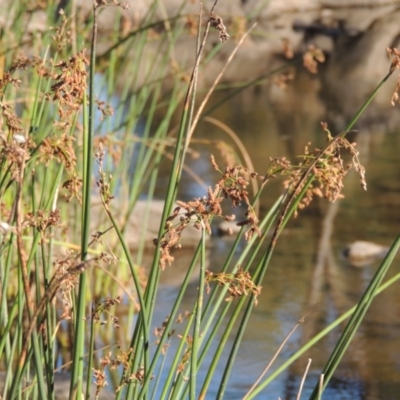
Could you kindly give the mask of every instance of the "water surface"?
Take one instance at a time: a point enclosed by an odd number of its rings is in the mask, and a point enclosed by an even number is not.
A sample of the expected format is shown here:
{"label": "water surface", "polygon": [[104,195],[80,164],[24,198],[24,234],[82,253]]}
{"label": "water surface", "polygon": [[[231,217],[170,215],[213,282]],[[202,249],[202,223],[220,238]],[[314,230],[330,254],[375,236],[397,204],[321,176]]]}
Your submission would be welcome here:
{"label": "water surface", "polygon": [[[360,186],[358,174],[351,170],[345,181],[344,198],[333,205],[322,199],[317,199],[295,219],[291,221],[279,241],[263,284],[263,290],[244,337],[226,395],[226,399],[238,399],[243,396],[273,355],[277,348],[299,319],[310,311],[305,322],[289,340],[274,366],[279,366],[304,343],[356,303],[364,291],[378,266],[378,262],[359,268],[352,267],[339,255],[346,245],[356,240],[365,240],[389,246],[399,233],[400,221],[400,142],[399,133],[380,122],[362,120],[358,125],[359,133],[350,137],[357,142],[361,153],[360,159],[367,171],[368,192],[364,192]],[[257,90],[244,92],[218,110],[214,116],[232,128],[245,145],[257,171],[261,174],[266,170],[269,157],[285,156],[295,163],[295,157],[303,152],[304,145],[311,142],[318,146],[324,146],[325,137],[320,127],[320,121],[328,121],[334,134],[348,116],[338,115],[334,118],[329,114],[329,99],[321,100],[321,91],[311,87],[310,93],[304,92],[302,98],[297,97],[297,102],[285,108],[285,97],[297,90],[295,86],[287,92],[281,91],[279,104],[271,99],[271,87],[263,87]],[[396,399],[400,390],[400,305],[398,301],[398,288],[396,284],[375,299],[352,343],[324,395],[325,399]],[[268,387],[258,399],[295,399],[308,359],[313,359],[303,392],[303,398],[307,398],[319,378],[320,373],[344,326],[343,324],[305,354]],[[187,158],[188,163],[208,185],[212,185],[217,176],[207,161],[211,152],[223,163],[214,145],[193,144],[201,156],[196,159]],[[221,264],[231,245],[230,239],[214,237],[210,249],[210,265]],[[204,121],[198,127],[195,137],[215,144],[216,140],[228,140],[223,131]],[[276,179],[266,190],[261,201],[261,214],[265,213],[282,190],[282,181]],[[188,198],[204,195],[204,189],[187,176],[183,176],[181,198]],[[302,87],[315,79],[302,72],[293,84]],[[327,222],[332,230],[330,239],[322,245],[321,241]],[[399,271],[399,260],[395,259],[389,275]],[[196,296],[196,286],[187,301],[187,309]],[[217,386],[220,377],[216,376],[214,381]],[[173,293],[173,285],[166,290]]]}

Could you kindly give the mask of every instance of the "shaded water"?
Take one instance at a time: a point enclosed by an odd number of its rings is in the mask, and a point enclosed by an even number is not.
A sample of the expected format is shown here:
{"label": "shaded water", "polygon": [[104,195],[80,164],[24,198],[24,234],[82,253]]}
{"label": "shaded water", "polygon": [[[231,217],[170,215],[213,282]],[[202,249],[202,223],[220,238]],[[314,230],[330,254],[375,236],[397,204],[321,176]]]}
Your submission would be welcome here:
{"label": "shaded water", "polygon": [[[279,241],[263,284],[263,290],[244,336],[226,396],[228,400],[242,397],[269,361],[282,341],[301,317],[310,312],[305,322],[290,339],[275,363],[277,367],[307,341],[357,302],[376,270],[378,262],[363,268],[350,267],[340,255],[341,251],[347,244],[356,240],[364,240],[390,246],[399,232],[400,212],[400,141],[399,132],[389,127],[390,123],[363,119],[358,125],[359,133],[351,138],[357,142],[361,160],[367,171],[368,192],[362,190],[356,173],[351,171],[345,181],[344,198],[333,205],[324,200],[317,199],[295,219],[291,221]],[[293,163],[308,141],[320,147],[326,142],[319,121],[328,121],[333,132],[338,134],[341,125],[348,123],[348,115],[330,115],[329,100],[320,98],[321,92],[313,87],[314,78],[300,72],[290,90],[279,92],[280,102],[271,100],[271,92],[282,89],[267,87],[242,93],[224,106],[214,115],[233,129],[246,146],[257,172],[262,174],[267,166],[268,157],[287,156]],[[375,299],[361,326],[324,395],[325,399],[396,399],[400,391],[400,304],[398,300],[398,287],[395,285]],[[292,399],[296,396],[308,359],[313,359],[303,392],[304,399],[311,393],[324,365],[344,326],[342,325],[305,354],[268,387],[258,399]],[[188,159],[188,164],[211,186],[217,177],[207,161],[211,152],[218,156],[215,143],[208,146],[203,144],[193,145],[200,155],[197,159]],[[230,238],[211,238],[210,265],[216,266],[222,263],[230,248]],[[222,131],[203,121],[194,137],[207,141],[228,140]],[[190,177],[183,176],[180,198],[191,198],[204,195],[204,189]],[[282,191],[282,182],[277,180],[264,193],[261,204],[262,215]],[[173,285],[167,285],[160,301],[163,306],[160,316],[168,312],[168,297],[172,301]],[[289,104],[291,93],[311,86],[310,92],[304,91],[295,103]],[[186,298],[188,310],[197,293],[194,284],[191,298]],[[392,264],[391,275],[399,271],[399,259]],[[397,119],[399,108],[387,111]],[[220,376],[215,376],[215,384],[219,382]],[[331,229],[331,235],[326,235],[327,229]],[[207,398],[214,399],[212,392]]]}

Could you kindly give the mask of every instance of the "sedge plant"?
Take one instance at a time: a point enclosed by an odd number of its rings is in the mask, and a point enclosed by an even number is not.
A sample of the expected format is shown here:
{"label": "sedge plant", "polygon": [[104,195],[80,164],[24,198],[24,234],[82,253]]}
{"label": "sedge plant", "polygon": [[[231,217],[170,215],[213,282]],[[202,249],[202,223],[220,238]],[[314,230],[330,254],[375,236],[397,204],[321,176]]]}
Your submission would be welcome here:
{"label": "sedge plant", "polygon": [[[391,49],[392,63],[389,72],[342,133],[333,136],[325,123],[321,126],[328,140],[324,149],[306,148],[299,164],[292,164],[285,158],[271,159],[262,176],[252,169],[250,156],[246,155],[247,167],[236,165],[220,166],[212,155],[209,161],[220,179],[200,197],[186,201],[178,199],[181,178],[198,123],[203,117],[212,122],[206,106],[225,70],[254,25],[242,37],[198,107],[198,75],[207,70],[207,64],[230,37],[223,18],[216,14],[217,0],[206,13],[201,2],[196,20],[184,14],[184,1],[173,17],[167,17],[159,1],[153,1],[140,24],[127,32],[123,32],[125,2],[93,0],[93,8],[87,18],[68,9],[61,11],[50,1],[46,13],[53,27],[29,37],[32,54],[17,54],[16,49],[24,49],[26,37],[22,28],[31,14],[27,2],[14,2],[13,31],[7,29],[2,39],[0,94],[1,115],[0,184],[1,213],[0,262],[0,350],[1,368],[6,370],[1,396],[5,398],[54,398],[57,369],[69,369],[69,399],[101,397],[107,383],[113,382],[115,398],[154,399],[207,398],[212,380],[217,378],[217,399],[225,397],[243,335],[260,293],[277,241],[290,218],[319,195],[334,201],[340,196],[345,175],[352,166],[359,173],[361,184],[365,189],[365,171],[359,161],[357,148],[345,138],[385,81],[400,66],[398,50]],[[398,238],[359,303],[305,345],[281,367],[264,380],[264,372],[246,395],[247,400],[257,395],[291,363],[347,317],[351,318],[323,372],[323,378],[311,398],[320,396],[332,376],[374,297],[397,279],[381,284],[400,243]],[[172,161],[157,236],[152,244],[152,260],[148,273],[144,275],[142,265],[148,243],[144,225],[136,249],[129,248],[130,219],[140,198],[145,197],[148,205],[145,221],[151,223],[151,207],[163,159],[169,157]],[[200,233],[184,278],[164,322],[155,319],[161,276],[166,268],[173,268],[175,256],[191,226]],[[237,223],[240,230],[226,259],[214,270],[208,268],[206,258],[207,237],[211,235],[213,219],[235,220],[234,216],[224,211],[222,204],[228,202],[233,209],[243,204],[247,211]],[[176,67],[173,49],[189,22],[197,28],[192,71]],[[274,176],[284,176],[286,189],[263,218],[259,217],[257,203]],[[98,14],[110,12],[111,8],[117,9],[111,43],[103,54],[98,54]],[[113,81],[128,68],[130,72],[114,109],[101,95],[109,99],[117,94]],[[191,288],[193,276],[197,284],[195,299],[190,310],[184,314],[181,309],[183,298]],[[157,60],[142,74],[142,59],[149,44],[156,47]],[[217,32],[220,44],[207,54],[209,36]],[[127,196],[124,210],[113,205],[120,196]],[[351,165],[345,167],[342,155],[345,151],[351,155]],[[180,115],[178,129],[171,127],[178,111]],[[117,316],[118,308],[127,309],[122,319]],[[243,238],[246,243],[238,257],[237,250]],[[118,331],[123,333],[124,341],[117,345]],[[166,78],[170,79],[172,89],[162,86]],[[100,211],[94,211],[94,200],[100,202]],[[232,348],[227,349],[228,339],[233,336]],[[205,371],[203,381],[199,380],[199,371]],[[256,190],[250,195],[250,180]],[[156,120],[159,112],[163,113],[162,121]],[[96,213],[104,217],[101,225]],[[128,57],[133,47],[135,58]]]}

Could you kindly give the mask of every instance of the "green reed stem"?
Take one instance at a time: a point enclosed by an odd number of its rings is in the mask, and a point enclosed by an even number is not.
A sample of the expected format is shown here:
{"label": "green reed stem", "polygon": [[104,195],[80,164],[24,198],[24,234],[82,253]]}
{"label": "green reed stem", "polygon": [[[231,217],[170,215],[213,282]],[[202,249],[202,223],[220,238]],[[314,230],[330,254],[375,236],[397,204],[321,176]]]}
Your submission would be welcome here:
{"label": "green reed stem", "polygon": [[[249,400],[253,399],[282,373],[291,365],[298,359],[307,351],[328,334],[334,329],[341,324],[352,315],[353,315],[359,305],[356,305],[350,309],[343,314],[328,326],[316,335],[297,351],[266,379],[248,396]],[[373,295],[373,297],[377,296],[388,288],[395,283],[400,280],[400,272],[379,287]],[[395,245],[398,246],[398,237],[392,246],[392,250]]]}
{"label": "green reed stem", "polygon": [[[84,134],[83,143],[83,183],[82,192],[83,196],[82,213],[81,254],[81,261],[85,261],[87,257],[89,239],[90,221],[91,191],[91,185],[93,158],[92,153],[94,131],[95,103],[94,92],[95,70],[95,60],[97,36],[97,25],[98,7],[94,1],[93,10],[93,23],[90,62],[89,77],[89,100],[88,111],[86,105],[87,99],[85,94],[83,100],[83,114],[84,126],[83,130]],[[82,392],[82,378],[84,369],[85,337],[85,322],[84,318],[86,306],[87,275],[85,271],[79,276],[79,284],[77,305],[75,323],[75,341],[73,351],[73,356],[72,373],[70,385],[70,400],[74,392],[78,393],[78,397]],[[88,358],[92,357],[91,353]]]}
{"label": "green reed stem", "polygon": [[[159,359],[162,354],[163,347],[168,339],[171,331],[172,331],[174,322],[185,293],[192,278],[193,272],[196,267],[196,263],[198,258],[201,253],[202,244],[199,244],[196,250],[190,265],[177,295],[173,306],[169,314],[168,320],[164,327],[164,330],[154,354],[147,375],[144,380],[142,389],[138,396],[138,400],[142,398],[142,394],[147,390],[147,387],[150,383],[152,374],[155,369]],[[173,376],[175,373],[175,369],[171,368],[168,376],[166,379],[162,396],[166,396],[166,391],[172,382]],[[173,363],[177,364],[179,356],[178,352],[175,353]]]}
{"label": "green reed stem", "polygon": [[[330,360],[333,360],[327,363],[326,369],[330,374],[328,377],[324,376],[324,388],[325,388],[345,351],[351,339],[355,333],[359,325],[364,314],[359,314],[355,319],[357,322],[350,325],[347,332],[342,334],[343,341],[340,340],[331,356]],[[365,102],[360,108],[348,125],[345,132],[340,135],[344,136],[351,129],[369,105],[382,86],[387,80],[389,78],[393,71],[391,71],[385,76]],[[313,395],[316,396],[320,395],[319,390],[319,385],[317,385],[314,390]],[[303,189],[303,194],[299,196],[297,200],[300,200],[305,193]],[[313,174],[311,173],[309,178],[313,179]],[[379,283],[382,281],[380,279]],[[293,212],[293,205],[292,210]]]}
{"label": "green reed stem", "polygon": [[90,399],[91,397],[91,375],[93,367],[93,359],[92,355],[94,354],[95,332],[94,314],[95,310],[95,305],[96,304],[92,303],[91,311],[90,326],[89,349],[89,355],[88,360],[86,382],[85,399]]}
{"label": "green reed stem", "polygon": [[[199,361],[202,364],[213,343],[217,333],[223,322],[230,308],[234,304],[225,302],[227,288],[217,291],[220,287],[215,286],[210,297],[203,315],[203,320],[207,322],[204,328],[203,335],[208,335]],[[219,341],[217,350],[213,357],[212,362],[209,368],[201,390],[201,396],[206,396],[208,388],[214,375],[225,346],[226,342],[229,338],[231,330],[226,328],[223,339]],[[250,260],[246,264],[245,270],[248,270],[254,259],[260,251],[263,241],[259,239],[255,249],[252,248],[257,238],[256,235],[248,244],[235,265],[242,265],[242,263],[250,251],[252,252]],[[270,209],[268,213],[261,222],[259,228],[265,232],[264,237],[269,230],[277,216],[278,208],[282,201],[281,196]],[[233,254],[229,254],[223,270],[225,272],[230,259]],[[222,311],[218,311],[223,303],[224,305]],[[214,300],[212,295],[219,297]],[[231,251],[237,247],[234,244]],[[235,267],[232,273],[236,271],[237,267]],[[229,319],[235,319],[232,315]],[[211,331],[208,336],[209,328]],[[265,224],[268,227],[265,229]],[[239,233],[238,238],[241,237]],[[243,228],[241,232],[245,230]]]}
{"label": "green reed stem", "polygon": [[[163,236],[166,219],[170,214],[176,197],[178,185],[182,171],[186,149],[184,145],[184,140],[189,131],[188,122],[194,104],[191,100],[196,93],[194,85],[198,72],[198,68],[208,32],[209,24],[205,34],[204,38],[196,57],[196,60],[191,79],[187,92],[185,100],[173,159],[171,172],[166,195],[165,202],[160,225],[159,238]],[[160,241],[157,246],[145,294],[146,305],[148,310],[147,322],[150,327],[152,320],[160,272],[159,264],[160,262]],[[132,369],[135,370],[141,357],[137,357],[137,352]],[[139,353],[143,344],[140,340],[135,347]],[[130,384],[128,388],[127,396],[131,396],[133,388]],[[146,385],[143,385],[141,392],[145,395],[144,389]],[[142,322],[139,317],[137,328]],[[145,376],[149,373],[145,370]],[[136,328],[135,333],[139,332]]]}
{"label": "green reed stem", "polygon": [[385,83],[387,81],[394,71],[389,71],[389,72],[382,80],[377,86],[372,93],[367,99],[357,112],[347,126],[346,131],[351,130],[355,124],[365,111],[373,100],[380,89]]}
{"label": "green reed stem", "polygon": [[[390,249],[384,260],[375,274],[369,285],[355,309],[339,340],[329,358],[327,363],[324,368],[323,372],[324,376],[323,390],[326,388],[329,382],[346,351],[371,304],[373,299],[379,291],[381,283],[392,263],[394,258],[400,249],[400,233],[390,248]],[[310,400],[316,399],[318,395],[319,386],[318,383],[310,397]]]}
{"label": "green reed stem", "polygon": [[205,256],[206,251],[205,247],[206,243],[206,237],[205,235],[206,231],[203,223],[202,229],[201,252],[201,258],[199,276],[199,281],[197,302],[194,314],[195,314],[193,336],[192,348],[190,362],[190,392],[189,396],[190,400],[196,400],[196,387],[197,373],[198,357],[200,348],[201,338],[200,340],[201,330],[201,320],[203,308],[205,286],[206,258],[205,260],[206,254]]}
{"label": "green reed stem", "polygon": [[[217,399],[223,399],[227,385],[233,366],[243,335],[248,323],[254,304],[253,295],[250,295],[244,314],[241,320],[227,361],[218,391]],[[274,250],[275,248],[274,235],[267,250],[262,259],[256,268],[256,271],[253,277],[254,283],[259,287],[262,283]],[[292,203],[283,218],[282,224],[274,229],[280,229],[276,234],[276,239],[277,238],[288,221],[297,208],[298,204],[303,197],[315,176],[311,174],[306,181],[299,195],[295,198],[293,198]],[[242,297],[236,307],[232,318],[234,321],[229,323],[225,332],[226,338],[233,327],[233,324],[236,320],[247,298]]]}
{"label": "green reed stem", "polygon": [[172,366],[171,372],[175,373],[175,380],[171,387],[169,382],[164,388],[164,392],[169,389],[170,395],[165,398],[172,399],[180,399],[185,398],[182,393],[183,389],[183,385],[181,383],[185,381],[184,374],[184,370],[179,373],[176,372],[178,367],[179,362],[185,363],[184,357],[185,359],[184,349],[186,345],[186,351],[190,351],[190,345],[189,332],[194,322],[195,315],[192,311],[188,320],[184,331],[178,348],[176,352]]}

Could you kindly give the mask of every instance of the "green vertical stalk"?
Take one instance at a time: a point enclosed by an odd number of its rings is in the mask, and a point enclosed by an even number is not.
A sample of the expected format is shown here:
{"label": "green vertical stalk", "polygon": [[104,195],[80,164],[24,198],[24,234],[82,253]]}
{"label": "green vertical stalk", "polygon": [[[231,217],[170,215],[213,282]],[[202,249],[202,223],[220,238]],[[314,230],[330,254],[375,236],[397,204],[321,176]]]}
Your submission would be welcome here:
{"label": "green vertical stalk", "polygon": [[[162,237],[164,231],[165,223],[171,211],[176,197],[178,185],[182,171],[185,154],[185,138],[188,133],[188,122],[194,103],[191,101],[195,95],[195,89],[194,85],[206,39],[209,31],[210,23],[208,23],[206,31],[204,35],[203,41],[196,56],[196,59],[184,104],[173,160],[171,172],[166,195],[164,209],[162,215],[158,237]],[[151,322],[156,298],[157,288],[160,272],[159,264],[160,260],[160,242],[156,249],[144,298],[147,310],[147,325],[151,327]],[[142,322],[140,313],[132,340],[136,351],[131,370],[135,371],[140,363],[143,348],[143,344],[148,342],[147,337],[144,342],[138,333],[141,332]],[[128,388],[127,397],[133,396],[133,385],[129,383]],[[147,375],[147,371],[145,371],[145,376]]]}
{"label": "green vertical stalk", "polygon": [[[74,335],[75,341],[73,351],[72,376],[70,388],[70,400],[75,400],[71,397],[73,393],[78,393],[79,396],[82,391],[82,381],[84,356],[85,323],[84,318],[86,306],[86,293],[87,277],[85,271],[80,276],[78,294],[76,307],[75,330]],[[81,239],[81,261],[85,261],[87,257],[89,227],[90,207],[90,192],[88,188],[90,189],[91,163],[90,149],[91,149],[91,137],[90,129],[84,129],[84,144],[83,149],[84,159],[83,188],[82,226]],[[89,100],[89,108],[93,107]],[[86,113],[84,110],[84,118],[86,121]],[[85,100],[86,105],[86,96],[84,96]],[[83,125],[87,127],[86,123]]]}
{"label": "green vertical stalk", "polygon": [[[276,370],[269,375],[247,398],[249,400],[253,399],[264,389],[271,383],[284,371],[304,354],[308,350],[329,333],[341,324],[355,312],[357,306],[354,306],[339,317],[333,322],[310,340],[288,359]],[[374,293],[374,297],[381,293],[389,287],[395,283],[400,280],[400,272],[380,286],[378,290]]]}
{"label": "green vertical stalk", "polygon": [[189,396],[190,400],[196,400],[196,384],[197,376],[198,356],[200,348],[201,324],[201,320],[203,308],[204,297],[205,275],[206,262],[205,255],[205,248],[206,238],[205,233],[206,233],[204,224],[202,224],[201,252],[201,258],[199,278],[197,305],[195,311],[194,329],[192,347],[190,367],[190,391]]}
{"label": "green vertical stalk", "polygon": [[[360,325],[374,298],[379,291],[382,282],[394,259],[400,248],[400,234],[399,234],[379,268],[375,274],[368,287],[358,304],[347,325],[329,358],[329,359],[323,371],[324,377],[322,392],[324,391],[352,340]],[[320,390],[319,383],[317,383],[310,397],[310,400],[316,399]]]}
{"label": "green vertical stalk", "polygon": [[[93,158],[92,155],[92,144],[94,132],[94,103],[95,55],[97,35],[97,21],[98,9],[94,1],[93,10],[93,23],[89,78],[89,98],[88,113],[86,103],[87,99],[85,95],[83,101],[84,134],[83,147],[83,190],[81,249],[81,261],[85,261],[87,257],[89,239],[90,219],[91,191],[91,182]],[[84,318],[86,306],[86,295],[87,275],[84,271],[80,276],[77,303],[77,309],[75,323],[75,343],[73,353],[72,374],[70,386],[70,400],[74,392],[79,396],[82,392],[82,381],[84,366],[84,359],[85,323]]]}
{"label": "green vertical stalk", "polygon": [[[191,313],[191,314],[188,320],[178,348],[175,354],[174,361],[171,367],[169,376],[175,375],[176,378],[171,387],[169,386],[171,385],[170,380],[164,385],[164,390],[161,399],[181,399],[187,397],[182,395],[183,389],[183,385],[181,384],[184,379],[183,374],[184,376],[185,371],[177,372],[178,362],[184,362],[183,357],[179,356],[184,353],[183,351],[186,344],[187,351],[189,350],[188,335],[193,323],[194,323],[195,313]],[[169,390],[169,395],[167,398],[166,393]]]}
{"label": "green vertical stalk", "polygon": [[[223,399],[228,382],[233,366],[245,329],[247,326],[254,304],[253,295],[250,295],[245,311],[239,325],[224,371],[218,391],[217,399]],[[262,259],[258,265],[253,278],[257,287],[261,285],[270,262],[275,246],[272,238],[271,242]],[[287,222],[296,209],[298,204],[303,197],[314,178],[312,174],[306,181],[299,195],[296,197],[285,215],[280,228],[277,233],[278,237]],[[239,302],[234,312],[235,317],[230,319],[229,326],[229,330],[228,327],[223,335],[229,334],[231,329],[233,328],[233,324],[238,316],[245,301],[245,297],[242,297]]]}
{"label": "green vertical stalk", "polygon": [[364,103],[356,113],[352,119],[347,126],[346,131],[350,130],[368,107],[380,89],[386,81],[387,81],[394,71],[390,70],[388,74],[384,77]]}
{"label": "green vertical stalk", "polygon": [[[159,358],[162,353],[162,349],[168,338],[174,322],[177,313],[182,302],[183,297],[185,293],[193,272],[196,266],[196,263],[201,250],[201,245],[199,245],[196,250],[191,263],[186,274],[178,293],[173,306],[169,315],[168,321],[165,327],[164,326],[164,331],[160,339],[156,350],[153,356],[152,361],[149,367],[148,372],[143,383],[142,391],[137,398],[141,398],[141,394],[145,392],[151,380],[152,374],[156,367]],[[164,390],[167,388],[172,380],[172,376],[175,370],[173,366],[170,370],[170,373],[164,385]],[[174,363],[179,356],[179,352],[176,352],[174,360]],[[165,390],[163,393],[161,398],[165,398]]]}
{"label": "green vertical stalk", "polygon": [[95,328],[94,319],[95,305],[93,302],[92,306],[90,322],[90,330],[89,349],[89,353],[87,370],[86,385],[86,391],[85,399],[89,400],[90,399],[91,381],[90,377],[93,366],[93,363],[94,347]]}
{"label": "green vertical stalk", "polygon": [[[219,291],[219,295],[217,291],[221,287],[215,286],[203,314],[203,319],[205,323],[203,335],[207,336],[199,361],[202,364],[208,352],[223,321],[225,316],[232,305],[232,301],[228,303],[223,300],[226,298],[226,287]],[[222,339],[219,342],[218,349],[213,356],[213,360],[209,368],[201,390],[200,396],[205,396],[214,374],[220,358],[224,349],[224,345],[228,339],[230,334],[230,329],[227,328]],[[251,249],[252,253],[250,259],[247,263],[245,270],[248,270],[256,256],[262,247],[263,241],[259,240],[256,248],[252,247],[257,237],[253,237],[251,242],[247,246],[235,264],[240,266]],[[282,195],[270,209],[268,213],[260,224],[260,229],[265,232],[268,232],[273,223],[276,219],[279,206],[282,202]],[[229,253],[226,264],[222,270],[226,273],[227,266],[230,262],[233,255]],[[221,312],[218,311],[223,301],[225,304]],[[233,250],[238,247],[236,241],[231,250]],[[218,313],[218,318],[216,322],[213,322]],[[212,328],[210,335],[207,331]],[[233,316],[229,318],[235,320]],[[242,307],[238,305],[239,310]]]}

